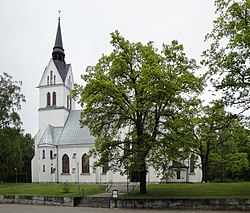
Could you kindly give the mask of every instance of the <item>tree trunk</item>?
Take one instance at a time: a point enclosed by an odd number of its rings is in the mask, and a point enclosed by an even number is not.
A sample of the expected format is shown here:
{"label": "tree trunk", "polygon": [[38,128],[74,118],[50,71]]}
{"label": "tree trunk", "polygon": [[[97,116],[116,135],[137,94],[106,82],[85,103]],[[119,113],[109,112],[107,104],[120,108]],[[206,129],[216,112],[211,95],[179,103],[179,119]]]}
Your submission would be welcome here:
{"label": "tree trunk", "polygon": [[208,181],[208,160],[206,156],[201,156],[202,168],[202,181],[203,183],[207,183]]}
{"label": "tree trunk", "polygon": [[140,194],[146,194],[147,193],[146,186],[146,171],[141,171],[140,174]]}

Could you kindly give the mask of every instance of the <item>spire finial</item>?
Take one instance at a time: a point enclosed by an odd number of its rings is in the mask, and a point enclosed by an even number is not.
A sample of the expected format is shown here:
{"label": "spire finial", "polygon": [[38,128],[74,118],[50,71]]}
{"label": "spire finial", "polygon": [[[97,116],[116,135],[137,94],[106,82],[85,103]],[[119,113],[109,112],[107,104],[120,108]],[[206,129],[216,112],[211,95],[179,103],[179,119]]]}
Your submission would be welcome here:
{"label": "spire finial", "polygon": [[58,10],[58,19],[60,22],[60,16],[61,10]]}

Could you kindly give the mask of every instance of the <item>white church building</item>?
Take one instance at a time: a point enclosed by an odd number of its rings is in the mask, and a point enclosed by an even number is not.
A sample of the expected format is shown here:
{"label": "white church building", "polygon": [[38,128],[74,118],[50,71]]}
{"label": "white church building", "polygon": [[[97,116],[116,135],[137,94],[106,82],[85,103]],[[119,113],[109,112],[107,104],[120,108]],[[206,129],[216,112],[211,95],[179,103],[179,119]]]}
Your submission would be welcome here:
{"label": "white church building", "polygon": [[[94,145],[94,137],[90,133],[87,127],[81,128],[79,123],[81,110],[75,110],[75,103],[70,97],[70,93],[74,83],[73,71],[71,65],[65,62],[65,55],[63,47],[60,21],[59,17],[55,43],[52,53],[52,57],[45,68],[38,86],[39,92],[38,127],[38,131],[35,137],[35,155],[32,160],[32,182],[52,182],[56,183],[60,182],[91,183],[105,183],[126,182],[130,181],[127,176],[112,172],[100,167],[94,168],[92,165],[96,160],[95,156],[89,156],[89,151]],[[194,159],[191,158],[182,164],[183,166],[177,170],[175,176],[167,181],[171,182],[201,182],[201,169],[194,167]],[[156,175],[153,169],[150,168],[147,175],[147,183],[162,181]]]}

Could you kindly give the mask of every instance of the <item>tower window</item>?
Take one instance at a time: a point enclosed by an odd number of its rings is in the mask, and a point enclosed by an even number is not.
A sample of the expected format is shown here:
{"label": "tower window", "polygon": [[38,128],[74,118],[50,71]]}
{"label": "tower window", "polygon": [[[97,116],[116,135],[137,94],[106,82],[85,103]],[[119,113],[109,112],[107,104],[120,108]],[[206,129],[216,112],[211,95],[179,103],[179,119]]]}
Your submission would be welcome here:
{"label": "tower window", "polygon": [[86,154],[85,153],[82,157],[82,173],[89,173],[89,156]]}
{"label": "tower window", "polygon": [[49,85],[49,76],[47,76],[47,85]]}
{"label": "tower window", "polygon": [[56,92],[53,92],[53,106],[56,106]]}
{"label": "tower window", "polygon": [[43,165],[43,172],[45,172],[45,165]]}
{"label": "tower window", "polygon": [[50,71],[50,84],[52,84],[53,72],[54,71]]}
{"label": "tower window", "polygon": [[50,106],[51,104],[51,96],[49,92],[47,94],[47,106]]}
{"label": "tower window", "polygon": [[56,75],[54,75],[54,84],[56,84]]}
{"label": "tower window", "polygon": [[64,154],[62,158],[62,173],[69,173],[69,158],[67,154]]}
{"label": "tower window", "polygon": [[45,159],[45,150],[42,150],[42,158]]}
{"label": "tower window", "polygon": [[72,106],[70,95],[67,95],[67,109],[71,109],[71,104]]}

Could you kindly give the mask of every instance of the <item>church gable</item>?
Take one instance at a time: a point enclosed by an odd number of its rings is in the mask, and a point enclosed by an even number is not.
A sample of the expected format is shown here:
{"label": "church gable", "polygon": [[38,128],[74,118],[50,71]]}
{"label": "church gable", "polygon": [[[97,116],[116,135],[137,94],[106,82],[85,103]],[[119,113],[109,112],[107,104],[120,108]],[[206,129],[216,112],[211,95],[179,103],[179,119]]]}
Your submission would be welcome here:
{"label": "church gable", "polygon": [[63,81],[53,60],[51,58],[50,60],[47,67],[45,69],[40,82],[39,84],[39,88],[41,86],[45,86],[59,84],[63,84]]}
{"label": "church gable", "polygon": [[50,145],[51,146],[56,145],[61,134],[63,128],[54,127],[50,125],[48,125],[39,143],[39,146],[46,146]]}

